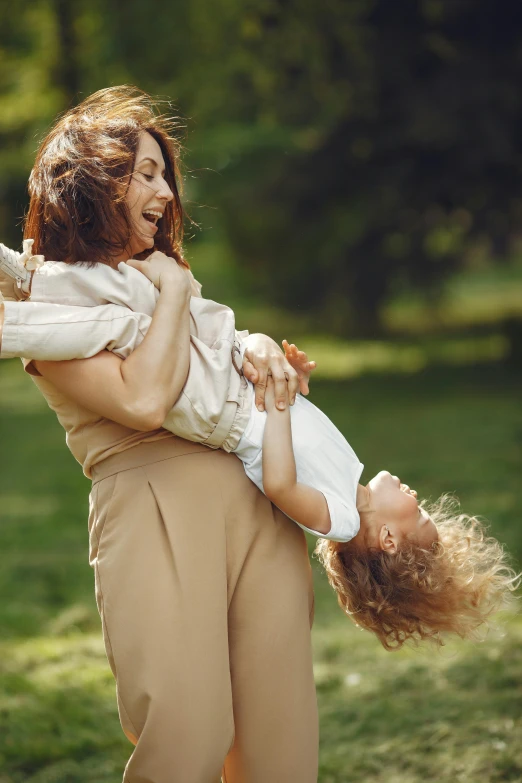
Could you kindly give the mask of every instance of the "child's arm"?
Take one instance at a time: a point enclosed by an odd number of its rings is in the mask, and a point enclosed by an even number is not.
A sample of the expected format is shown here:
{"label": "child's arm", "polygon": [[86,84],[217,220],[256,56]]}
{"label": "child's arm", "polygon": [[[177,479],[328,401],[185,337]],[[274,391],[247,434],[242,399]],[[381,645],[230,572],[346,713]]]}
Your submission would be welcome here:
{"label": "child's arm", "polygon": [[274,383],[269,375],[265,399],[267,418],[264,432],[262,457],[263,485],[266,496],[286,514],[303,526],[325,535],[331,531],[331,521],[328,506],[324,495],[318,490],[298,482],[292,441],[290,411],[288,403],[283,411],[276,409],[274,401]]}

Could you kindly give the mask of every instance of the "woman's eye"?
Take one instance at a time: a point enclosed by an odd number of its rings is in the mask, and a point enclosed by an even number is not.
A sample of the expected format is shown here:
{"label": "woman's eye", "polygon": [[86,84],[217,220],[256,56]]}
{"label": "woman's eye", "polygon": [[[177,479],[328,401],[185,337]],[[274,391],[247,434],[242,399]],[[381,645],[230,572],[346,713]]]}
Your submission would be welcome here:
{"label": "woman's eye", "polygon": [[152,181],[154,178],[154,176],[143,173],[144,178],[149,181]]}

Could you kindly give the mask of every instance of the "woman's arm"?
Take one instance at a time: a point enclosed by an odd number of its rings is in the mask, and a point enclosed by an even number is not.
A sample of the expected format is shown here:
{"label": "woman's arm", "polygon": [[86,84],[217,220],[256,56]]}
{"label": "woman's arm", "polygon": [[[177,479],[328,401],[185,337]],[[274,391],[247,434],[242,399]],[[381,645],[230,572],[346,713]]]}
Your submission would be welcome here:
{"label": "woman's arm", "polygon": [[189,367],[190,345],[189,322],[190,290],[189,279],[176,262],[160,253],[154,253],[146,262],[133,261],[133,265],[149,277],[161,292],[148,331],[143,341],[124,361],[105,350],[93,358],[59,362],[34,362],[37,370],[69,398],[92,411],[131,428],[146,431],[160,427],[166,415],[179,396],[187,377]]}
{"label": "woman's arm", "polygon": [[266,496],[287,515],[304,526],[324,535],[330,533],[331,521],[328,506],[324,495],[318,490],[312,487],[298,482],[292,440],[290,410],[288,406],[282,411],[275,406],[274,385],[269,377],[265,398],[267,415],[264,433],[262,455],[263,485]]}

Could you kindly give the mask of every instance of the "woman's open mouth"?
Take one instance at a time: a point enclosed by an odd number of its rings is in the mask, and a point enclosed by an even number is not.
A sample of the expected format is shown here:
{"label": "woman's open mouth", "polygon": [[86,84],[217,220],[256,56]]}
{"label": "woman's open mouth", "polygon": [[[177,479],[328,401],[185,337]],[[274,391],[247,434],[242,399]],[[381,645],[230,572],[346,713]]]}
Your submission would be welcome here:
{"label": "woman's open mouth", "polygon": [[163,214],[159,211],[155,210],[145,210],[142,214],[143,218],[151,225],[157,230],[158,226],[157,225],[158,221],[162,218]]}

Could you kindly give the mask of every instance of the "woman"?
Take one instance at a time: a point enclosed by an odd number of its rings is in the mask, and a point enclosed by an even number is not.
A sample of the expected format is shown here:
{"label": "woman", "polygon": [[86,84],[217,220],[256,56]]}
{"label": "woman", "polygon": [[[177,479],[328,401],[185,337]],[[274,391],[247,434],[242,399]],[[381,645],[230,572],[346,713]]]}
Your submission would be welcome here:
{"label": "woman", "polygon": [[[116,680],[120,720],[127,737],[136,745],[123,778],[128,783],[215,783],[221,772],[226,783],[307,782],[317,781],[317,716],[310,641],[313,596],[311,573],[303,532],[273,506],[248,479],[235,456],[174,437],[160,426],[179,394],[189,369],[189,297],[195,286],[181,252],[182,210],[177,183],[179,150],[168,135],[169,121],[156,115],[149,97],[134,89],[118,87],[98,92],[61,118],[41,145],[30,180],[30,206],[24,235],[35,239],[34,252],[72,264],[90,258],[113,266],[136,255],[159,251],[141,269],[161,292],[149,330],[141,345],[124,361],[105,350],[91,359],[62,362],[27,362],[27,368],[67,432],[67,444],[93,482],[90,504],[90,555],[107,653]],[[274,342],[261,334],[249,336],[243,369],[256,386],[257,403],[261,406],[268,372],[276,382],[278,402],[286,398],[285,371],[290,399],[296,394],[300,379]]]}

